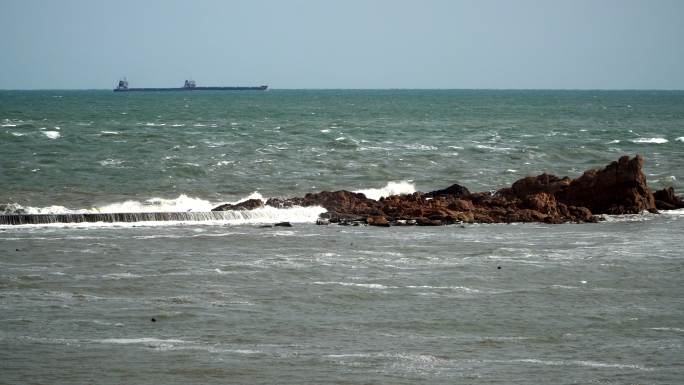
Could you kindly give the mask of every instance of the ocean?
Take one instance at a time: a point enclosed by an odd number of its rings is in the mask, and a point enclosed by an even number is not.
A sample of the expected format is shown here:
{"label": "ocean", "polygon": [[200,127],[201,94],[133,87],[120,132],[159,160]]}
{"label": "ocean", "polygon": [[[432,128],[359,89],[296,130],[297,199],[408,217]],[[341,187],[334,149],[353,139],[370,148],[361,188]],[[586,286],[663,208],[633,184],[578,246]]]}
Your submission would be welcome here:
{"label": "ocean", "polygon": [[[684,210],[628,216],[607,216],[597,224],[470,224],[434,227],[316,226],[321,207],[283,209],[265,208],[219,220],[58,224],[0,226],[0,384],[153,384],[415,384],[467,383],[472,384],[672,384],[684,381],[684,256]],[[458,182],[473,191],[498,190],[525,176],[547,173],[575,177],[629,154],[645,156],[644,172],[652,189],[673,186],[681,194],[684,177],[684,91],[346,90],[271,90],[264,92],[161,92],[121,93],[94,91],[0,91],[0,214],[23,213],[204,212],[220,204],[252,198],[291,197],[324,190],[356,190],[374,198],[443,188]],[[285,220],[293,227],[270,227]]]}

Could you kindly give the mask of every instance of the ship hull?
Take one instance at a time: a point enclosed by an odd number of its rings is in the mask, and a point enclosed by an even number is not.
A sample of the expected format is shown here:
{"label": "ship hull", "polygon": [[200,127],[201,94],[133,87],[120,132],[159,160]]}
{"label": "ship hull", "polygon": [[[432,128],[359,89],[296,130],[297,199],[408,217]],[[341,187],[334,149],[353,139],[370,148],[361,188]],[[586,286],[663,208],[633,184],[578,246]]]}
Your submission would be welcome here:
{"label": "ship hull", "polygon": [[147,91],[155,92],[158,91],[263,91],[267,90],[268,86],[264,85],[263,86],[251,87],[243,87],[239,86],[233,87],[194,87],[160,88],[131,88],[119,89],[119,88],[112,90],[115,92],[124,92]]}

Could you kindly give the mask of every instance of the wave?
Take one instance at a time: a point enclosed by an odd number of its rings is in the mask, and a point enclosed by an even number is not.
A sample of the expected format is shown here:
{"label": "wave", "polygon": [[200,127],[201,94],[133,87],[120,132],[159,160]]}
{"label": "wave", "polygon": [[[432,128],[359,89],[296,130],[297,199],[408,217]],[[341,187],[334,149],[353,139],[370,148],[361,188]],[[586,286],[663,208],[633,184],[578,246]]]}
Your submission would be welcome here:
{"label": "wave", "polygon": [[407,181],[402,181],[398,182],[391,182],[387,183],[384,187],[376,189],[372,188],[368,189],[364,189],[353,191],[356,193],[362,193],[368,198],[376,200],[380,199],[382,197],[387,197],[393,195],[400,195],[411,194],[416,192],[415,185]]}
{"label": "wave", "polygon": [[[236,201],[215,203],[199,198],[189,197],[188,195],[182,194],[173,199],[166,199],[157,197],[148,199],[144,201],[128,200],[90,208],[82,208],[74,209],[59,205],[54,205],[42,207],[23,206],[16,203],[0,204],[0,214],[96,214],[100,213],[104,214],[109,213],[148,213],[159,212],[163,213],[176,212],[208,212],[218,205],[226,203],[235,204],[251,199],[265,200],[259,192],[254,192],[249,195]],[[104,165],[118,164],[115,160],[107,160],[100,163]]]}
{"label": "wave", "polygon": [[639,138],[631,140],[632,143],[639,144],[664,144],[669,142],[667,139],[658,137],[654,137],[652,138]]}
{"label": "wave", "polygon": [[675,137],[675,141],[684,142],[684,137],[677,137],[676,139]]}
{"label": "wave", "polygon": [[56,139],[60,137],[61,136],[60,132],[56,131],[45,131],[41,132],[48,138],[51,139]]}
{"label": "wave", "polygon": [[326,211],[323,207],[316,206],[306,207],[278,208],[268,206],[252,210],[201,212],[147,213],[77,214],[64,214],[6,217],[7,221],[3,221],[0,228],[7,226],[38,227],[76,227],[80,228],[103,227],[131,227],[148,226],[153,227],[191,224],[214,225],[247,225],[270,224],[282,222],[299,223],[315,223],[319,216]]}
{"label": "wave", "polygon": [[325,282],[317,281],[313,284],[320,285],[333,285],[348,286],[365,288],[374,289],[378,289],[382,290],[390,288],[395,288],[397,287],[370,283],[362,283],[340,282]]}
{"label": "wave", "polygon": [[[109,204],[88,209],[72,209],[57,205],[42,207],[24,206],[14,203],[0,205],[0,214],[30,215],[43,214],[38,217],[21,217],[9,220],[6,224],[32,226],[71,226],[75,227],[120,226],[140,226],[143,221],[145,226],[160,226],[190,223],[199,223],[215,225],[271,224],[280,222],[301,223],[314,223],[327,210],[318,206],[304,207],[278,208],[267,206],[251,210],[245,210],[213,212],[210,210],[220,204],[182,194],[174,199],[152,198],[141,202],[133,200]],[[249,199],[265,200],[259,192],[254,192],[249,195],[236,201],[224,203],[236,204]]]}

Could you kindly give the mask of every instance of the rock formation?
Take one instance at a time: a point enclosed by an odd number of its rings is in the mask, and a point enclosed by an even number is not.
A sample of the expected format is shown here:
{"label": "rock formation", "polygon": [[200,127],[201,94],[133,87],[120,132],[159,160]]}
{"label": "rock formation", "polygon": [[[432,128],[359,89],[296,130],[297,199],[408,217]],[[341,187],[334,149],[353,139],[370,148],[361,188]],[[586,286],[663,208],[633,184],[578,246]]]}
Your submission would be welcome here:
{"label": "rock formation", "polygon": [[[290,199],[272,198],[265,205],[282,208],[296,206],[322,206],[328,211],[321,216],[319,224],[337,223],[345,225],[352,224],[366,224],[375,226],[406,225],[432,226],[459,223],[475,223],[545,222],[550,223],[579,222],[595,222],[599,220],[598,214],[633,214],[645,211],[653,212],[684,207],[684,201],[676,196],[672,187],[653,193],[648,186],[642,170],[643,158],[638,155],[631,159],[626,155],[602,169],[589,170],[576,179],[562,178],[548,174],[520,179],[510,187],[499,190],[494,193],[484,192],[472,193],[466,188],[455,183],[448,188],[425,193],[418,192],[407,195],[396,195],[373,200],[362,194],[343,190],[334,192],[324,191]],[[222,205],[213,210],[251,209],[263,206],[262,201],[249,200],[235,205]]]}

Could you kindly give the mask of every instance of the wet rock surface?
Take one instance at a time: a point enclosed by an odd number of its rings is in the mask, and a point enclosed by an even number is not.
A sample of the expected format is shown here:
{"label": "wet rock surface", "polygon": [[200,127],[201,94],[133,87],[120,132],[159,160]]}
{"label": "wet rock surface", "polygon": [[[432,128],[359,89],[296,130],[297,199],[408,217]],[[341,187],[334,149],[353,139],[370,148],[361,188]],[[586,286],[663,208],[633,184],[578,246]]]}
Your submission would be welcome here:
{"label": "wet rock surface", "polygon": [[[642,170],[644,159],[638,155],[633,158],[625,156],[601,169],[588,170],[576,179],[545,174],[523,178],[506,188],[493,192],[471,192],[465,187],[455,184],[445,189],[424,193],[418,192],[406,195],[396,195],[373,200],[362,194],[343,190],[330,192],[324,191],[288,199],[274,198],[267,200],[266,205],[281,208],[297,206],[322,206],[328,211],[320,216],[319,224],[336,223],[342,225],[369,225],[381,227],[408,225],[437,226],[459,223],[496,223],[529,222],[559,223],[572,222],[597,222],[600,214],[634,214],[646,211],[654,212],[684,207],[684,201],[676,195],[672,187],[653,193],[648,186]],[[235,205],[222,205],[215,209],[239,209],[262,207],[256,202],[246,201]]]}

